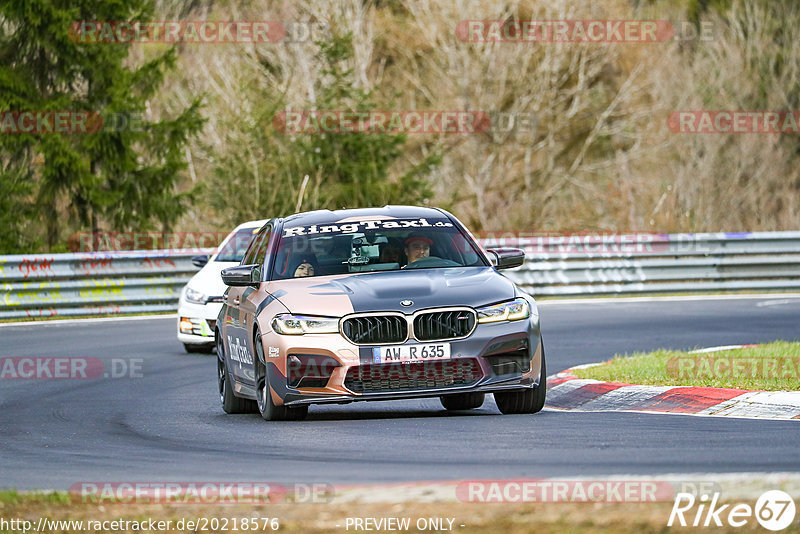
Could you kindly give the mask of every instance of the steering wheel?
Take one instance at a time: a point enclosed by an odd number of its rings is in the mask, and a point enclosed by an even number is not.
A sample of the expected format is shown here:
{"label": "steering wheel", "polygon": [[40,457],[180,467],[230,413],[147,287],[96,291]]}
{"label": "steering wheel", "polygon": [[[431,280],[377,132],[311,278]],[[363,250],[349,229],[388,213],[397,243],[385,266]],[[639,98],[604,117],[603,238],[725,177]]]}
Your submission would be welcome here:
{"label": "steering wheel", "polygon": [[420,259],[405,266],[406,269],[428,268],[435,267],[446,267],[461,266],[458,263],[451,260],[441,258],[434,256],[427,256]]}

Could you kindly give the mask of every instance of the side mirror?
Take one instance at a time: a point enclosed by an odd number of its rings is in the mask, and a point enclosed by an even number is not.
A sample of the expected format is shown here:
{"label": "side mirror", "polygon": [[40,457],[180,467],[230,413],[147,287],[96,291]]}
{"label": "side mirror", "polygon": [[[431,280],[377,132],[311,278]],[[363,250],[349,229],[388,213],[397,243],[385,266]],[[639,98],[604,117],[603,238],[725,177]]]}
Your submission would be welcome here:
{"label": "side mirror", "polygon": [[500,248],[496,249],[488,249],[487,251],[490,255],[490,260],[496,260],[492,262],[493,266],[498,270],[518,267],[523,265],[525,258],[525,253],[522,249],[508,248]]}
{"label": "side mirror", "polygon": [[199,255],[192,257],[191,261],[193,265],[198,267],[201,268],[205,266],[208,262],[209,258],[209,255]]}
{"label": "side mirror", "polygon": [[221,275],[223,282],[228,286],[258,286],[261,281],[261,267],[257,264],[231,267],[222,270]]}

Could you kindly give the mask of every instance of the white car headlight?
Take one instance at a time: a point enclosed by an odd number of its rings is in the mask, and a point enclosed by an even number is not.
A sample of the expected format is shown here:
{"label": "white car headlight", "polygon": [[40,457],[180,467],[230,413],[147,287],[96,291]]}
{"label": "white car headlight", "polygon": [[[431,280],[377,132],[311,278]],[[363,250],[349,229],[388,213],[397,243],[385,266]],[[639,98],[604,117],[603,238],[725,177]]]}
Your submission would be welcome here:
{"label": "white car headlight", "polygon": [[489,323],[503,321],[515,321],[529,318],[531,313],[530,306],[527,300],[523,298],[518,298],[511,301],[489,306],[482,307],[476,309],[478,316],[478,323]]}
{"label": "white car headlight", "polygon": [[187,286],[185,293],[186,300],[193,303],[200,304],[206,304],[208,297],[201,292],[193,289]]}
{"label": "white car headlight", "polygon": [[312,316],[307,316],[287,314],[283,314],[275,317],[272,321],[272,327],[277,333],[287,335],[322,334],[338,333],[339,318]]}

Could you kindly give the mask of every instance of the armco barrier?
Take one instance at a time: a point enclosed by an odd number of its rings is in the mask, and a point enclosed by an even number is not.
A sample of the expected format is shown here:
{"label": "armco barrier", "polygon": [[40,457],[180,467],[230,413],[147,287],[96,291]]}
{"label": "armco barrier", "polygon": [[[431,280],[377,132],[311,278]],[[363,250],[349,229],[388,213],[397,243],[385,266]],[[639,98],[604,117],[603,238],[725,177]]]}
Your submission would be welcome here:
{"label": "armco barrier", "polygon": [[175,311],[181,289],[198,269],[191,262],[191,257],[204,251],[145,251],[69,254],[49,254],[0,256],[0,280],[3,290],[0,306],[0,319],[52,316],[99,315],[122,313],[161,312]]}
{"label": "armco barrier", "polygon": [[800,290],[800,232],[755,232],[751,233],[658,234],[605,235],[537,236],[481,240],[484,247],[517,247],[526,250],[526,265],[507,273],[509,277],[534,296],[570,296],[686,293],[732,291]]}
{"label": "armco barrier", "polygon": [[[660,235],[656,234],[610,235],[586,234],[567,236],[534,236],[480,240],[483,247],[518,247],[526,250],[526,264],[504,273],[534,296],[563,296],[656,294],[737,291],[800,290],[800,232],[729,233]],[[191,262],[191,257],[201,252],[195,251],[146,251],[102,253],[0,256],[0,281],[3,291],[0,307],[0,319],[46,316],[94,315],[135,312],[169,312],[175,310],[181,289],[197,269]]]}

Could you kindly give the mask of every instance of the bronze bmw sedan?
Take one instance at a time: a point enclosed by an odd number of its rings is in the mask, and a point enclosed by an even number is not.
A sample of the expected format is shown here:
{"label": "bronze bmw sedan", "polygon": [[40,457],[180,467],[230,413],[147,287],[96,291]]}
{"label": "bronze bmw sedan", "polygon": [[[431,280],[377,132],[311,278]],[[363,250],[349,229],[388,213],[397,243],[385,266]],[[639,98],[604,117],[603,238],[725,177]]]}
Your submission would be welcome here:
{"label": "bronze bmw sedan", "polygon": [[228,287],[216,325],[219,394],[225,413],[259,412],[266,420],[305,418],[310,404],[439,397],[447,410],[465,410],[481,407],[486,393],[492,393],[502,414],[536,413],[543,408],[546,392],[545,357],[536,302],[497,270],[522,265],[525,253],[516,249],[482,250],[466,229],[451,213],[435,208],[388,206],[381,208],[308,212],[268,221],[252,241],[239,266],[225,269],[221,276]]}

